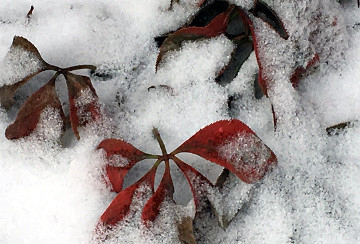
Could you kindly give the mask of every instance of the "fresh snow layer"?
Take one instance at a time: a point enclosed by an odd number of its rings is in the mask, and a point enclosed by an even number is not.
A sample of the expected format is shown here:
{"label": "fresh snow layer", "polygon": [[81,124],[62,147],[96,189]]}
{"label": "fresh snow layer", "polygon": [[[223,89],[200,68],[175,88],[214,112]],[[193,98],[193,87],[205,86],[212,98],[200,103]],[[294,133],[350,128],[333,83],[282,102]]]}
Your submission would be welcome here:
{"label": "fresh snow layer", "polygon": [[[14,35],[25,37],[37,47],[46,62],[62,67],[84,64],[96,65],[103,76],[91,76],[87,70],[76,73],[90,76],[102,104],[106,117],[102,123],[92,123],[80,131],[81,141],[76,140],[69,128],[60,147],[57,142],[61,124],[56,110],[48,109],[41,114],[41,121],[32,136],[10,142],[4,135],[6,127],[14,121],[18,110],[28,96],[52,78],[52,72],[45,72],[32,79],[15,94],[16,102],[10,111],[0,110],[0,243],[96,243],[100,241],[96,234],[99,218],[116,195],[106,185],[104,179],[104,152],[95,148],[103,139],[111,137],[120,138],[149,153],[160,154],[160,148],[151,133],[153,126],[158,128],[169,153],[204,126],[222,119],[236,118],[246,123],[277,156],[279,164],[258,183],[249,186],[232,175],[220,191],[213,191],[210,197],[216,211],[228,225],[224,231],[210,212],[197,217],[194,226],[194,235],[200,243],[360,243],[360,210],[360,154],[358,148],[360,141],[360,46],[360,10],[356,8],[356,1],[286,0],[266,0],[284,22],[290,36],[288,41],[282,39],[260,19],[252,17],[262,57],[268,65],[264,70],[271,80],[269,91],[270,98],[255,99],[253,81],[258,68],[255,55],[251,55],[230,85],[221,88],[214,81],[216,75],[229,60],[234,45],[226,37],[222,36],[198,42],[185,42],[180,50],[168,53],[155,73],[155,64],[158,51],[153,37],[175,30],[187,22],[196,11],[196,2],[189,0],[181,1],[168,11],[170,0],[79,1],[3,0],[0,9],[0,85],[13,83],[25,75],[23,68],[35,71],[39,68],[37,59],[22,52],[14,67],[8,63],[19,50],[8,52]],[[139,223],[141,209],[149,195],[132,204],[131,215],[109,233],[104,243],[179,243],[177,226],[182,217],[194,214],[191,192],[184,176],[171,164],[172,177],[175,185],[175,200],[184,206],[176,206],[164,201],[161,214],[149,230]],[[180,158],[196,168],[214,183],[222,172],[222,168],[193,155],[179,154]],[[297,66],[305,67],[314,54],[319,54],[320,62],[294,90],[288,78]],[[152,161],[145,160],[134,167],[125,178],[125,185],[129,186],[144,175],[152,165]],[[59,76],[56,87],[66,114],[69,108],[65,80]],[[343,122],[350,122],[351,126],[328,135],[325,128]],[[251,8],[253,1],[237,0],[233,2],[247,9]],[[273,130],[271,103],[278,117],[277,130]],[[157,186],[165,169],[160,167],[155,179]],[[124,165],[127,161],[120,157],[113,159],[113,164]],[[228,109],[228,96],[235,96],[231,110]],[[25,17],[32,4],[35,8],[30,19]],[[235,146],[236,152],[228,152],[231,158],[242,150]]]}

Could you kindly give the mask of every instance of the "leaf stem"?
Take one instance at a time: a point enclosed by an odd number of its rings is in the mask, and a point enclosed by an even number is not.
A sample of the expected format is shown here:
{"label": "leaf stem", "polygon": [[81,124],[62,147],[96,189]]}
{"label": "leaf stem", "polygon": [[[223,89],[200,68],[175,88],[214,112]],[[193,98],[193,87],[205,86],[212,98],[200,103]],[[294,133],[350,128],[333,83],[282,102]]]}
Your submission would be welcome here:
{"label": "leaf stem", "polygon": [[93,65],[76,65],[78,66],[73,66],[65,68],[62,70],[70,71],[82,69],[86,69],[95,70],[97,67]]}
{"label": "leaf stem", "polygon": [[164,142],[163,141],[157,128],[154,127],[152,131],[152,132],[156,138],[158,142],[162,152],[163,156],[166,157],[167,155],[167,153]]}

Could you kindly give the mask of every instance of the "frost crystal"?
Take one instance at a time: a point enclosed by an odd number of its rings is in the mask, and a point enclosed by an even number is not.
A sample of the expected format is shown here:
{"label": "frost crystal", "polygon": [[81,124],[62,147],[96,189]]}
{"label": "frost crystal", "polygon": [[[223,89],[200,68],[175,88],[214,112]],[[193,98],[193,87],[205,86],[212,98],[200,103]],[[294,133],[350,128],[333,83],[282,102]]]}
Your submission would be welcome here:
{"label": "frost crystal", "polygon": [[0,86],[13,84],[23,79],[27,76],[36,72],[42,69],[43,67],[42,61],[32,53],[18,47],[11,47],[4,59],[0,64]]}
{"label": "frost crystal", "polygon": [[250,172],[262,170],[265,170],[263,166],[271,155],[271,151],[259,138],[254,135],[250,133],[241,132],[226,142],[218,148],[218,152],[221,157],[232,163],[235,168],[244,172]]}

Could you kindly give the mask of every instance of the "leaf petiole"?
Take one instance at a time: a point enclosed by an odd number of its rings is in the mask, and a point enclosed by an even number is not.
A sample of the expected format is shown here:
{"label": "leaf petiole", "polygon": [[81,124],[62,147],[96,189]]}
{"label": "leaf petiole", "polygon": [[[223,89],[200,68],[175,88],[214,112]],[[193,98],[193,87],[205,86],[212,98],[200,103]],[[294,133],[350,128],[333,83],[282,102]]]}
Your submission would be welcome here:
{"label": "leaf petiole", "polygon": [[156,138],[158,142],[162,152],[164,158],[165,157],[166,159],[167,153],[164,142],[163,141],[157,128],[154,127],[152,131],[153,134]]}

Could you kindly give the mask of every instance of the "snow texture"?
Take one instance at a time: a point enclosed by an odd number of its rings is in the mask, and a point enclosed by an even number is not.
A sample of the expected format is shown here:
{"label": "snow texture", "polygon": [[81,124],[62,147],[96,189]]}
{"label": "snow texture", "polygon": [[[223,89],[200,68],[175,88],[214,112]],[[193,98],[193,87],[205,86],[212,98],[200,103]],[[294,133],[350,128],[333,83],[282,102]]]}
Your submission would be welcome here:
{"label": "snow texture", "polygon": [[[39,68],[39,61],[20,50],[9,50],[14,36],[23,36],[33,43],[47,62],[63,67],[84,64],[95,64],[98,68],[94,75],[82,70],[79,74],[89,76],[105,109],[104,122],[90,124],[81,130],[81,139],[77,141],[68,128],[62,146],[54,141],[60,133],[58,111],[48,108],[42,113],[40,122],[33,135],[11,142],[4,137],[5,130],[15,117],[21,103],[16,103],[10,111],[0,110],[0,243],[97,243],[95,231],[100,217],[116,195],[106,185],[104,179],[106,161],[101,151],[95,149],[103,138],[113,137],[125,140],[144,152],[160,154],[159,146],[151,133],[153,126],[158,128],[169,153],[201,128],[220,119],[236,118],[246,123],[277,156],[278,164],[259,182],[253,185],[245,185],[232,175],[219,193],[212,193],[212,202],[218,213],[231,221],[225,230],[219,227],[211,208],[207,209],[194,220],[194,233],[200,243],[360,243],[360,210],[360,156],[358,148],[360,141],[360,42],[360,11],[356,6],[356,1],[288,0],[263,0],[282,18],[290,39],[284,40],[265,23],[250,14],[259,43],[259,50],[266,65],[263,70],[270,80],[269,98],[255,99],[253,81],[258,69],[255,54],[249,57],[234,80],[227,87],[220,87],[214,81],[216,75],[229,60],[234,45],[224,36],[201,41],[184,43],[181,49],[168,54],[156,73],[155,66],[158,49],[153,38],[177,29],[188,21],[197,9],[195,1],[188,0],[180,1],[169,10],[170,0],[77,1],[3,0],[0,9],[0,75],[0,85],[10,84]],[[128,220],[117,226],[105,243],[179,243],[176,223],[184,216],[194,214],[189,184],[171,163],[176,200],[189,206],[176,206],[165,202],[159,217],[152,228],[146,230],[138,221],[142,209],[140,204]],[[190,164],[214,182],[221,172],[217,165],[207,163],[192,155],[179,155],[183,161]],[[294,89],[288,79],[297,67],[305,67],[316,53],[321,60],[300,82],[298,88]],[[29,95],[54,74],[45,73],[31,80],[15,94],[15,101]],[[146,161],[128,172],[127,179],[140,178],[152,165]],[[247,11],[252,7],[253,0],[233,0]],[[349,126],[327,133],[326,128],[344,122],[350,122]],[[278,117],[277,130],[273,129],[271,103]],[[60,91],[60,98],[64,105],[65,114],[69,114],[67,100]],[[64,91],[64,80],[59,77],[56,90]],[[35,7],[31,18],[26,17],[31,5]],[[235,98],[228,109],[229,95]],[[17,63],[10,66],[10,59]],[[145,205],[145,196],[140,202]]]}

